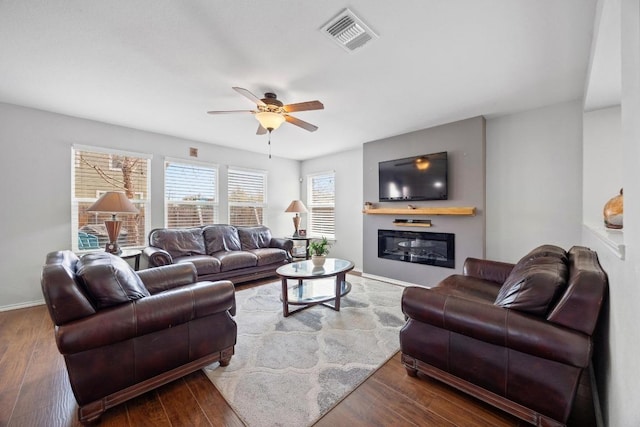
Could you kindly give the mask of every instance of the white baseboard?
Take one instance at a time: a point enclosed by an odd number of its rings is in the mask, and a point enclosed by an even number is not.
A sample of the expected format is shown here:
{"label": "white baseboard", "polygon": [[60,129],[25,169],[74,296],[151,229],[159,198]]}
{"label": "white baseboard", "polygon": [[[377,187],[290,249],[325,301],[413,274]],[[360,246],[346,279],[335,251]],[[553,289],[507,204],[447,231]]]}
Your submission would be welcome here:
{"label": "white baseboard", "polygon": [[36,306],[42,305],[46,303],[45,302],[44,300],[35,300],[37,301],[33,301],[15,304],[8,305],[4,306],[0,306],[0,312],[21,309]]}
{"label": "white baseboard", "polygon": [[424,285],[414,284],[415,283],[406,282],[381,276],[374,275],[367,273],[362,272],[362,277],[368,278],[376,280],[394,284],[405,287],[414,286],[425,287]]}

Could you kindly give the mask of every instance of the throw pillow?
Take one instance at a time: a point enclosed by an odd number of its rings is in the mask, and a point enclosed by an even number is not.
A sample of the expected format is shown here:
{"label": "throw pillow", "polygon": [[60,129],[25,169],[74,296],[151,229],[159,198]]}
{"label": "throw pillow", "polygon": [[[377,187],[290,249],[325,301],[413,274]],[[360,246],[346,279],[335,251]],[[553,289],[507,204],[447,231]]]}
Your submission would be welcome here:
{"label": "throw pillow", "polygon": [[150,236],[150,245],[156,247],[160,248],[166,251],[174,258],[192,255],[205,255],[206,252],[202,229],[197,227],[196,228],[178,229],[162,229],[154,230]]}
{"label": "throw pillow", "polygon": [[538,257],[517,265],[508,277],[498,293],[494,304],[501,307],[513,309],[539,316],[544,316],[560,294],[566,287],[568,270],[566,264],[558,258],[552,257]]}
{"label": "throw pillow", "polygon": [[150,294],[139,277],[125,260],[106,252],[98,252],[85,255],[76,263],[76,273],[96,307],[100,309],[142,298]]}
{"label": "throw pillow", "polygon": [[271,241],[271,233],[270,229],[264,226],[257,226],[253,227],[242,227],[238,228],[238,233],[241,243],[242,250],[250,250],[264,248],[268,248]]}

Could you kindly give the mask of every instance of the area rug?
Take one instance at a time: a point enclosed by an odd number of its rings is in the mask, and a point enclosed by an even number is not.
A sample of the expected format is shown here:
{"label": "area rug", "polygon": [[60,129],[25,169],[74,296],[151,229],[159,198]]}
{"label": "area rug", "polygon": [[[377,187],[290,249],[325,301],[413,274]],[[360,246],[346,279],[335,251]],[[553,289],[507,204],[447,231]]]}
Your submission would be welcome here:
{"label": "area rug", "polygon": [[401,309],[401,296],[403,287],[361,277],[348,275],[348,279],[352,286],[351,292],[342,298],[340,312],[321,306],[315,306],[284,318],[282,314],[282,304],[280,300],[281,284],[277,282],[236,292],[238,334],[235,354],[226,368],[215,363],[203,370],[230,405],[248,426],[310,426],[332,408],[399,350],[399,330],[405,322]]}

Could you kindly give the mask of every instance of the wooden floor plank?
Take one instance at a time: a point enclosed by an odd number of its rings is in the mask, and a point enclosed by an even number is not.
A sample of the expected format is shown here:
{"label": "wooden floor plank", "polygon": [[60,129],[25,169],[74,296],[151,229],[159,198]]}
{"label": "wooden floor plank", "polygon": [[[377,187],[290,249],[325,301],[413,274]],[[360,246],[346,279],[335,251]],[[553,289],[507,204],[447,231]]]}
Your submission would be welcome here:
{"label": "wooden floor plank", "polygon": [[190,426],[194,427],[203,426],[210,426],[211,422],[203,411],[191,392],[182,379],[178,379],[157,389],[158,395],[171,424],[175,426]]}
{"label": "wooden floor plank", "polygon": [[[14,410],[14,416],[21,418],[31,416],[38,417],[41,412],[51,414],[52,419],[59,420],[64,426],[72,423],[76,416],[77,406],[69,385],[66,369],[63,358],[58,352],[54,338],[53,325],[47,313],[43,313],[40,332],[36,340],[29,364],[29,368],[25,375],[21,391]],[[52,389],[58,392],[51,393]]]}
{"label": "wooden floor plank", "polygon": [[211,422],[213,426],[220,427],[243,427],[244,423],[228,404],[213,384],[201,370],[200,370],[184,377],[185,383]]}
{"label": "wooden floor plank", "polygon": [[155,391],[150,391],[127,402],[126,404],[129,421],[133,426],[146,427],[158,427],[171,426],[168,416],[158,395]]}
{"label": "wooden floor plank", "polygon": [[29,308],[0,313],[0,356],[0,384],[9,389],[17,388],[21,386],[35,344],[42,325],[43,315],[47,310],[43,305]]}

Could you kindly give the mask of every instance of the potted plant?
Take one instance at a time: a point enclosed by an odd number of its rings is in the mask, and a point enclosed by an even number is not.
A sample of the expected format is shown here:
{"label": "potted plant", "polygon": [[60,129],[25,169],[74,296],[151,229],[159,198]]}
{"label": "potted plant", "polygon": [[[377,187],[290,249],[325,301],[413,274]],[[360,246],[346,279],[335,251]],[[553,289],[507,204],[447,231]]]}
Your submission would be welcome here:
{"label": "potted plant", "polygon": [[309,254],[315,267],[319,267],[323,265],[327,255],[329,254],[330,243],[328,242],[327,238],[323,236],[320,240],[315,240],[309,243]]}

